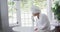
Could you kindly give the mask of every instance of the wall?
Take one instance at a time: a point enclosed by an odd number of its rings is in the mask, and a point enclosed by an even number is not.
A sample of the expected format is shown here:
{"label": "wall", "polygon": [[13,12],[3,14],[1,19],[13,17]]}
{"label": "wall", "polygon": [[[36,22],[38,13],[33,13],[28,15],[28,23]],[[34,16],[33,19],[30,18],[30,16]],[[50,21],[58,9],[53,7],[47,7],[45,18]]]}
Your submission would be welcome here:
{"label": "wall", "polygon": [[[1,5],[0,5],[0,31],[2,30],[2,23],[1,23]],[[1,4],[1,3],[0,3]]]}
{"label": "wall", "polygon": [[9,32],[9,26],[8,22],[9,24],[8,19],[8,11],[7,0],[0,0],[0,13],[1,21],[0,19],[1,23],[0,25],[2,25],[2,28],[3,32]]}

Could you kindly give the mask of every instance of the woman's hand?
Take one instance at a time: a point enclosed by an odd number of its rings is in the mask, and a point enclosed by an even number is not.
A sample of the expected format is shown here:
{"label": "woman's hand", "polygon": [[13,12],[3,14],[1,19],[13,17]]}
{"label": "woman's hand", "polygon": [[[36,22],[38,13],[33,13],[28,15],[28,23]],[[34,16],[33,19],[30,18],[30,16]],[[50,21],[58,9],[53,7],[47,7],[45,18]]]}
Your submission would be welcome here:
{"label": "woman's hand", "polygon": [[39,29],[37,28],[36,27],[34,31],[37,31]]}
{"label": "woman's hand", "polygon": [[34,28],[36,29],[33,31],[38,32],[38,28]]}

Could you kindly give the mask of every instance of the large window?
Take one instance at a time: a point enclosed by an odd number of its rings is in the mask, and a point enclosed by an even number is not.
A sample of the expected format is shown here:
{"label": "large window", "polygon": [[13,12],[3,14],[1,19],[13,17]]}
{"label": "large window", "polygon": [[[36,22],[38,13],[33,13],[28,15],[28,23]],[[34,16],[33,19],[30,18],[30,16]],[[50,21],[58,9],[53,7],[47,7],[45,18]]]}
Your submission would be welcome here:
{"label": "large window", "polygon": [[20,2],[22,3],[20,5],[21,11],[21,26],[24,27],[31,27],[32,26],[32,22],[31,15],[32,17],[31,13],[30,8],[32,4],[31,5],[31,0],[25,0],[27,1],[24,0]]}
{"label": "large window", "polygon": [[17,24],[17,17],[16,14],[17,16],[16,11],[16,2],[15,2],[12,0],[8,0],[8,13],[9,21],[9,25],[12,25]]}
{"label": "large window", "polygon": [[[33,0],[18,0],[18,1],[21,1],[19,2],[20,3],[20,6],[18,5],[18,7],[21,7],[19,8],[20,10],[19,11],[21,11],[19,12],[20,13],[19,16],[21,16],[21,18],[20,19],[21,21],[19,21],[17,19],[19,19],[19,17],[17,17],[17,15],[18,14],[17,11],[18,11],[16,8],[18,3],[16,3],[17,0],[14,1],[13,0],[8,0],[8,16],[9,16],[9,23],[11,25],[11,24],[17,24],[18,22],[20,22],[20,23],[22,27],[31,27],[33,25],[32,17],[31,16],[32,16],[31,11],[30,9],[32,5],[35,5],[38,6],[42,12],[43,13],[47,14],[47,10],[46,9],[47,9],[47,0],[34,0],[34,1]],[[21,13],[20,12],[21,12]]]}

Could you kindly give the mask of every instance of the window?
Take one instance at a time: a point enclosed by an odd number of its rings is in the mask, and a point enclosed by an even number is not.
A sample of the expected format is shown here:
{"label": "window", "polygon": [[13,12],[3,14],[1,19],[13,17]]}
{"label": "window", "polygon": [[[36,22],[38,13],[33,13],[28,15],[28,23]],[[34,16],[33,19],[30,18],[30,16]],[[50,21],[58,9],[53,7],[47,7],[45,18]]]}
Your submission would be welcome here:
{"label": "window", "polygon": [[9,21],[9,25],[12,25],[17,24],[17,17],[16,14],[17,16],[16,11],[16,2],[12,1],[13,0],[8,0],[8,13]]}
{"label": "window", "polygon": [[21,6],[21,26],[24,27],[31,27],[32,26],[32,22],[31,15],[32,17],[30,9],[31,5],[31,1],[25,0],[27,1],[21,1],[20,8]]}
{"label": "window", "polygon": [[[16,3],[16,1],[10,0],[8,0],[8,10],[9,22],[10,25],[14,24],[18,24],[16,23],[21,22],[21,26],[24,27],[32,27],[33,26],[33,22],[31,18],[32,18],[31,15],[32,17],[31,10],[30,9],[32,5],[36,5],[37,6],[41,9],[42,13],[48,14],[47,13],[47,9],[46,11],[47,7],[46,9],[47,5],[47,0],[33,0],[35,1],[29,0],[21,0],[20,2]],[[18,13],[16,12],[18,11],[17,8],[16,8],[18,3],[21,3],[17,6],[20,7],[19,9],[20,9],[19,15],[21,18],[21,19],[18,17],[17,16]],[[20,20],[22,21],[17,21]],[[20,5],[21,6],[19,6],[19,5]],[[20,14],[20,12],[21,12],[21,13]]]}

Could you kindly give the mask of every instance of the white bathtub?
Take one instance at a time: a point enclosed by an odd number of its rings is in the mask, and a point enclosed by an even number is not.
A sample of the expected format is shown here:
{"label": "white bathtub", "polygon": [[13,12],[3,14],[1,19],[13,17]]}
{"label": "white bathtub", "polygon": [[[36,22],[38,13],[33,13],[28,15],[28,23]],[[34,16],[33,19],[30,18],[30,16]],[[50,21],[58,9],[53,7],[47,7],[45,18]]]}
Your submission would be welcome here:
{"label": "white bathtub", "polygon": [[34,29],[31,27],[16,27],[12,28],[14,30],[12,31],[19,32],[33,32]]}

